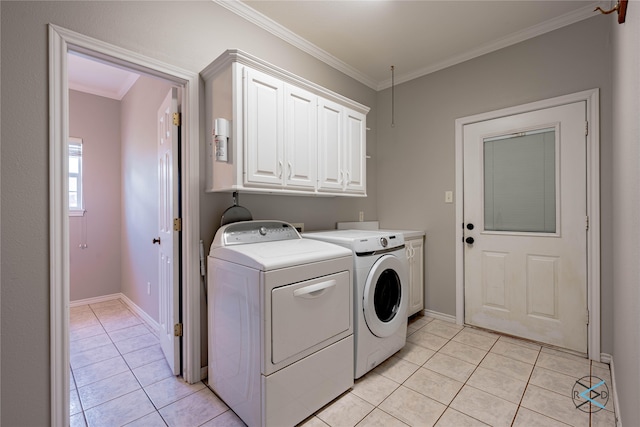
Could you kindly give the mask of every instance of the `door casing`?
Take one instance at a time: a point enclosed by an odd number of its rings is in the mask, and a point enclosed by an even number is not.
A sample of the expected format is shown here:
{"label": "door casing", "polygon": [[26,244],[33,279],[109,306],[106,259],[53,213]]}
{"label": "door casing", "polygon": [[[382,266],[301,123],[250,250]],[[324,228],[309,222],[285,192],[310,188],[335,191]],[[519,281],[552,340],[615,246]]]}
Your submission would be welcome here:
{"label": "door casing", "polygon": [[589,311],[588,338],[588,359],[599,361],[601,356],[600,349],[600,174],[599,101],[599,88],[498,110],[457,119],[455,123],[456,218],[456,324],[464,325],[464,248],[462,224],[464,220],[463,167],[463,126],[473,123],[582,101],[586,101],[587,109],[587,171],[586,181],[587,189],[587,214],[589,218],[589,229],[587,233],[587,307]]}
{"label": "door casing", "polygon": [[184,142],[182,150],[182,214],[189,219],[183,222],[182,240],[183,248],[182,270],[183,296],[183,378],[190,383],[201,381],[200,340],[200,280],[199,257],[199,75],[136,53],[49,23],[48,31],[49,47],[49,184],[50,306],[50,364],[51,426],[66,426],[69,422],[69,273],[68,206],[65,195],[65,148],[68,137],[68,97],[67,54],[69,50],[83,53],[134,69],[145,74],[160,77],[184,88],[182,101],[183,115],[182,138]]}

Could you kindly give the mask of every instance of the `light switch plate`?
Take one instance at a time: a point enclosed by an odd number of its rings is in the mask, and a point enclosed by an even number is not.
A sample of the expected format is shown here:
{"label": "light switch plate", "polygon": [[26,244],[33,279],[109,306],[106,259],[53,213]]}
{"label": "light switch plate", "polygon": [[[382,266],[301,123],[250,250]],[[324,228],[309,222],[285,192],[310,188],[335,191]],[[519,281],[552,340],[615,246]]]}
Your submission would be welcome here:
{"label": "light switch plate", "polygon": [[445,194],[445,203],[453,203],[453,192],[451,191],[446,191]]}

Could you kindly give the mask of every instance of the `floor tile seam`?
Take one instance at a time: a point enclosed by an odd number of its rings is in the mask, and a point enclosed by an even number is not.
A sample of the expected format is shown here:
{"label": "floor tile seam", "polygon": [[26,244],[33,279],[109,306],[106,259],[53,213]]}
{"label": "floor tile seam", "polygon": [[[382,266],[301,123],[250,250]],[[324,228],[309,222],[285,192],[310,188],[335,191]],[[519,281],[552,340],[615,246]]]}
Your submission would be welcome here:
{"label": "floor tile seam", "polygon": [[[533,375],[533,372],[535,369],[536,364],[539,358],[541,353],[541,349],[539,349],[536,358],[535,362],[527,380],[523,392],[517,405],[516,412],[512,421],[511,425],[513,426],[517,417],[521,407],[522,407],[522,402],[526,393],[526,392],[529,387],[531,379]],[[532,409],[526,408],[530,411]]]}
{"label": "floor tile seam", "polygon": [[[393,418],[405,425],[412,427],[411,425],[394,416],[394,415],[389,413],[378,406],[375,406],[374,408],[367,416],[377,409],[384,413],[384,414],[388,415]],[[364,420],[364,418],[357,423],[356,422],[356,426]]]}
{"label": "floor tile seam", "polygon": [[82,409],[83,407],[83,412],[85,412],[103,405],[107,403],[135,392],[143,388],[136,388],[136,389],[128,391],[123,394],[118,395],[99,403],[99,404],[92,406],[88,408],[85,408],[80,398]]}
{"label": "floor tile seam", "polygon": [[[142,389],[158,412],[163,409],[184,399],[188,397],[205,389],[209,388],[203,383],[204,387],[194,391],[191,391],[177,399],[170,402],[160,407],[159,408],[151,398],[145,387],[142,387]],[[228,407],[228,405],[214,393],[214,395],[218,398]],[[159,381],[153,384],[157,384]],[[150,387],[151,385],[146,386]],[[167,378],[163,379],[166,380]],[[202,381],[199,382],[202,383]]]}
{"label": "floor tile seam", "polygon": [[[594,367],[593,360],[589,360],[590,362],[590,377],[591,379],[594,375],[595,377],[593,370]],[[609,412],[613,414],[614,418],[617,422],[617,417],[614,406],[612,410],[608,410],[605,406],[604,410]],[[589,416],[590,420],[589,425],[592,426],[593,422],[593,412],[590,411]],[[613,389],[609,391],[610,395],[610,400],[613,393]],[[611,371],[609,366],[609,375],[611,378]],[[603,368],[597,367],[600,369],[605,369],[607,368]],[[606,385],[606,380],[605,383]]]}
{"label": "floor tile seam", "polygon": [[[463,383],[462,387],[457,391],[447,406],[447,409],[445,409],[438,419],[434,424],[435,426],[440,419],[446,411],[449,407],[450,408],[465,415],[485,424],[484,422],[472,416],[452,407],[451,406],[451,405],[455,400],[457,397],[467,384],[469,380],[477,370],[480,365],[489,353],[490,351],[498,340],[496,340],[492,345],[490,348],[473,370],[465,380]],[[476,388],[471,385],[469,383],[469,387],[471,387]],[[463,329],[459,332],[461,332],[465,329]],[[453,336],[452,339],[450,340],[453,340]],[[440,374],[443,375],[445,374]],[[515,414],[514,417],[515,419]]]}

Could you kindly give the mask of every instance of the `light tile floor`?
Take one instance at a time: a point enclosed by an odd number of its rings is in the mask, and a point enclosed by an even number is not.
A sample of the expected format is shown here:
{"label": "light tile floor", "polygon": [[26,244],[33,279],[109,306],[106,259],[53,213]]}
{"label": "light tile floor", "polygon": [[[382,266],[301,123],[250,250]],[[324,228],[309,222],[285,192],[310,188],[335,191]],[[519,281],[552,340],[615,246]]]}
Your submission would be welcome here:
{"label": "light tile floor", "polygon": [[[603,410],[589,414],[576,409],[571,397],[573,386],[580,377],[595,375],[611,384],[609,366],[531,343],[423,316],[410,319],[406,347],[356,382],[355,386],[303,422],[303,427],[384,426],[580,426],[615,426],[612,398]],[[157,338],[149,327],[118,299],[106,302],[75,307],[70,309],[71,401],[71,426],[244,426],[242,422],[203,382],[191,385],[172,375],[163,357]]]}

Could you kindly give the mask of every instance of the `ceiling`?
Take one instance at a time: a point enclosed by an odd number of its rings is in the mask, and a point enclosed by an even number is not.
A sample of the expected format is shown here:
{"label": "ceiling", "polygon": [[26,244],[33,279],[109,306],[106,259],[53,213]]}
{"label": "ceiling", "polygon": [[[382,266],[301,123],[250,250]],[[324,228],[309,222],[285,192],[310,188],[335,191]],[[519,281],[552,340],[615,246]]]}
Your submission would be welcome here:
{"label": "ceiling", "polygon": [[140,75],[121,68],[109,65],[96,59],[89,58],[80,54],[71,52],[67,55],[68,79],[69,88],[75,90],[109,98],[117,100],[121,100],[136,81]]}
{"label": "ceiling", "polygon": [[391,66],[394,65],[395,83],[407,81],[593,16],[596,4],[608,8],[609,2],[570,0],[501,0],[497,1],[475,0],[466,1],[458,0],[324,0],[320,1],[214,0],[218,3],[306,51],[376,90],[391,86]]}
{"label": "ceiling", "polygon": [[[555,0],[294,0],[212,0],[377,91],[391,86],[391,66],[394,66],[394,82],[398,84],[439,70],[593,16],[595,5],[609,6],[609,1]],[[69,88],[121,100],[140,75],[86,57],[80,54],[70,53],[68,64]]]}

